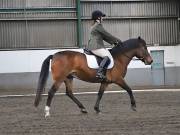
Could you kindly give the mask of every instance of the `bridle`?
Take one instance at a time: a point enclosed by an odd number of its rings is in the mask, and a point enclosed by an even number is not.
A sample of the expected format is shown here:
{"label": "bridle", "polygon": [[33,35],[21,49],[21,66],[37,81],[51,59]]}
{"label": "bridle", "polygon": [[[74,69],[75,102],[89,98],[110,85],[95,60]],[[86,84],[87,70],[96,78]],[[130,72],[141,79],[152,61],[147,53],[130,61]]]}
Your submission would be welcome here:
{"label": "bridle", "polygon": [[138,60],[143,61],[144,63],[145,59],[144,61],[145,57],[144,56],[139,58],[135,57],[137,58],[132,58],[127,55],[128,54],[122,53],[124,56],[131,60],[137,61]]}
{"label": "bridle", "polygon": [[131,58],[127,55],[124,53],[122,53],[124,56],[131,60],[133,60],[137,61],[138,60],[143,61],[144,59],[144,57],[138,58]]}

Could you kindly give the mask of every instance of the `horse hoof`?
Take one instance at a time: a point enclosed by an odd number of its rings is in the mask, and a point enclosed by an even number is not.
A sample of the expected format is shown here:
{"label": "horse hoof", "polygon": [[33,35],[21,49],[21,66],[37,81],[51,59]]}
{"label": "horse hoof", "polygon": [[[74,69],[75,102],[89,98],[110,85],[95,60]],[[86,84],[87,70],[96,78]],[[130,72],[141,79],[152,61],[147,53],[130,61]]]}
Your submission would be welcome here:
{"label": "horse hoof", "polygon": [[136,108],[136,106],[131,106],[131,108],[133,111],[137,111]]}
{"label": "horse hoof", "polygon": [[82,110],[81,108],[81,112],[84,113],[88,113],[84,107]]}
{"label": "horse hoof", "polygon": [[94,108],[97,114],[100,114],[101,112],[98,108]]}
{"label": "horse hoof", "polygon": [[96,111],[96,114],[100,114],[99,115],[103,113],[99,110],[100,111]]}
{"label": "horse hoof", "polygon": [[50,114],[45,114],[45,118],[51,117],[50,116]]}
{"label": "horse hoof", "polygon": [[45,111],[44,109],[45,114],[45,118],[50,117],[50,107],[46,106],[45,106]]}

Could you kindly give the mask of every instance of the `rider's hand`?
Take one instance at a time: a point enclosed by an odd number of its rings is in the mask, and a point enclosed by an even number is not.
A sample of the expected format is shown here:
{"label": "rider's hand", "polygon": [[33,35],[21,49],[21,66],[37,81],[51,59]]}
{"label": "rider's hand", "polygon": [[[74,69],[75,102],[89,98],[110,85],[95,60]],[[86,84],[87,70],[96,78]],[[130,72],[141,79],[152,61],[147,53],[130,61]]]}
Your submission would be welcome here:
{"label": "rider's hand", "polygon": [[116,46],[121,46],[122,45],[122,41],[120,40],[115,43],[113,44]]}

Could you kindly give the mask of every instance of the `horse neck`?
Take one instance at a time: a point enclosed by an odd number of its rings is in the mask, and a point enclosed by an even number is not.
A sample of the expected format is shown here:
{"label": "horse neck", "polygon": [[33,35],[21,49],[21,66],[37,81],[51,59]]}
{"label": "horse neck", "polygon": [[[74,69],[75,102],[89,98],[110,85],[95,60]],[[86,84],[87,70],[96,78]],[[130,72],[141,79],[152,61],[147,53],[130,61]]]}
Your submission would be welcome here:
{"label": "horse neck", "polygon": [[128,66],[130,62],[135,55],[135,51],[127,51],[129,52],[124,52],[120,54],[115,58],[118,62],[122,63],[127,66]]}

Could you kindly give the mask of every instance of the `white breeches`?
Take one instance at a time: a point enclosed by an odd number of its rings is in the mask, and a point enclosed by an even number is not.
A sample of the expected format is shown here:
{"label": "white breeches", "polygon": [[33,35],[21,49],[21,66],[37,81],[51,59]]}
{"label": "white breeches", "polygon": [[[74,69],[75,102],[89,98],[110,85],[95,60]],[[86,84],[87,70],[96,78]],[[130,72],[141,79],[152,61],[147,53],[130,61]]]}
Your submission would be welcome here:
{"label": "white breeches", "polygon": [[100,49],[92,50],[93,53],[98,56],[102,58],[106,57],[107,55],[111,61],[113,58],[108,49],[104,48],[102,48]]}

